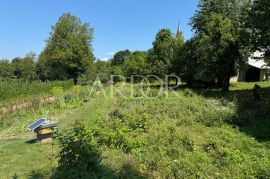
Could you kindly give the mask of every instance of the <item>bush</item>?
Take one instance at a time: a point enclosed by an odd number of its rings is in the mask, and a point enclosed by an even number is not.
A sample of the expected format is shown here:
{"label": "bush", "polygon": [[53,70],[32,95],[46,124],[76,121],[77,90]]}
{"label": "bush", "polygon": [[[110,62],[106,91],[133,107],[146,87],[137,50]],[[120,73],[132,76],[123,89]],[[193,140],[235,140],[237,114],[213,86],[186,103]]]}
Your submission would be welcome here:
{"label": "bush", "polygon": [[51,91],[50,91],[52,95],[58,95],[62,93],[63,93],[64,89],[63,91],[63,87],[56,86],[54,87],[53,87]]}
{"label": "bush", "polygon": [[59,155],[60,159],[58,160],[59,165],[55,173],[53,178],[97,178],[99,174],[100,168],[100,164],[101,158],[99,153],[92,141],[92,135],[88,132],[83,124],[77,122],[71,130],[64,134],[58,134],[56,138],[57,138],[60,144],[61,151]]}

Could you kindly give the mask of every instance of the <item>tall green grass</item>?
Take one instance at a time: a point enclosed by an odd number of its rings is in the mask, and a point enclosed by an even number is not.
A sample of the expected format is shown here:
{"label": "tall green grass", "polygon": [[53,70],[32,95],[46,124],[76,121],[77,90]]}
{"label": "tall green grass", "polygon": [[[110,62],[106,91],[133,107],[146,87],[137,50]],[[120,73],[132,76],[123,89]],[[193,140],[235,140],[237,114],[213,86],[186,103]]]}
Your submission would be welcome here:
{"label": "tall green grass", "polygon": [[41,82],[37,82],[27,83],[19,81],[14,81],[10,82],[0,82],[0,103],[3,102],[20,98],[25,98],[31,96],[35,96],[49,94],[53,88],[57,86],[61,87],[65,90],[66,90],[72,87],[73,85],[72,81],[64,81],[44,82],[46,83]]}

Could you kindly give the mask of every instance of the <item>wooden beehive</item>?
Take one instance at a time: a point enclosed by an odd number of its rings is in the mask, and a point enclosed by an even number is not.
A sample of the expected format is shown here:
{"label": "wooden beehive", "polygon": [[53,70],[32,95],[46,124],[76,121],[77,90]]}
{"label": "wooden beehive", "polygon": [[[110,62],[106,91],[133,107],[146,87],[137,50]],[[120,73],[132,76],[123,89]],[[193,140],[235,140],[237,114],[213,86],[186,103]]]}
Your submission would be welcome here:
{"label": "wooden beehive", "polygon": [[53,133],[54,133],[58,123],[53,121],[48,120],[44,118],[42,118],[31,125],[27,127],[29,128],[27,129],[34,131],[37,135],[37,141],[43,143],[45,143],[52,142],[53,138],[52,140]]}

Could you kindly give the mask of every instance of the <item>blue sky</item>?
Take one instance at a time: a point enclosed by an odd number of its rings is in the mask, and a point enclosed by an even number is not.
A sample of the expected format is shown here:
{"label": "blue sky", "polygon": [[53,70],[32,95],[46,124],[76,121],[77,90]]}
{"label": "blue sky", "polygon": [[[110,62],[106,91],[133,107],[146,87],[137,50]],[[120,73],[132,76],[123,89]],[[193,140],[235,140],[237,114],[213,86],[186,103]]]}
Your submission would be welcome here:
{"label": "blue sky", "polygon": [[97,58],[104,60],[111,57],[116,52],[123,49],[138,50],[146,50],[150,48],[158,30],[162,28],[169,28],[175,33],[179,21],[186,40],[192,36],[191,28],[188,24],[195,11],[198,0],[110,0],[6,0],[8,1],[1,0],[0,5],[0,20],[1,24],[0,33],[0,59],[4,58],[11,59],[18,56],[24,56],[30,52],[34,52],[38,54],[42,51],[45,46],[45,41],[49,36],[52,26],[64,12],[70,12],[74,15],[80,17],[82,21],[90,24],[94,29],[94,39],[93,43],[94,53]]}

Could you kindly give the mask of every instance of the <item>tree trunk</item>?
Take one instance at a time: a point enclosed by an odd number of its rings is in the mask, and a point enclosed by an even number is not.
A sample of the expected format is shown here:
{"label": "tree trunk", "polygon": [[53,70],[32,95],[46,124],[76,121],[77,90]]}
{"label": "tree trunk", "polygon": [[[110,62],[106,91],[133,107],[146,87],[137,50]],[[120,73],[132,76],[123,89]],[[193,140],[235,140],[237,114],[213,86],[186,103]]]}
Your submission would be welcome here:
{"label": "tree trunk", "polygon": [[77,77],[74,77],[73,79],[74,85],[77,85],[78,81]]}
{"label": "tree trunk", "polygon": [[225,91],[229,91],[230,77],[230,75],[227,75],[227,76],[223,78],[222,83],[222,90]]}

